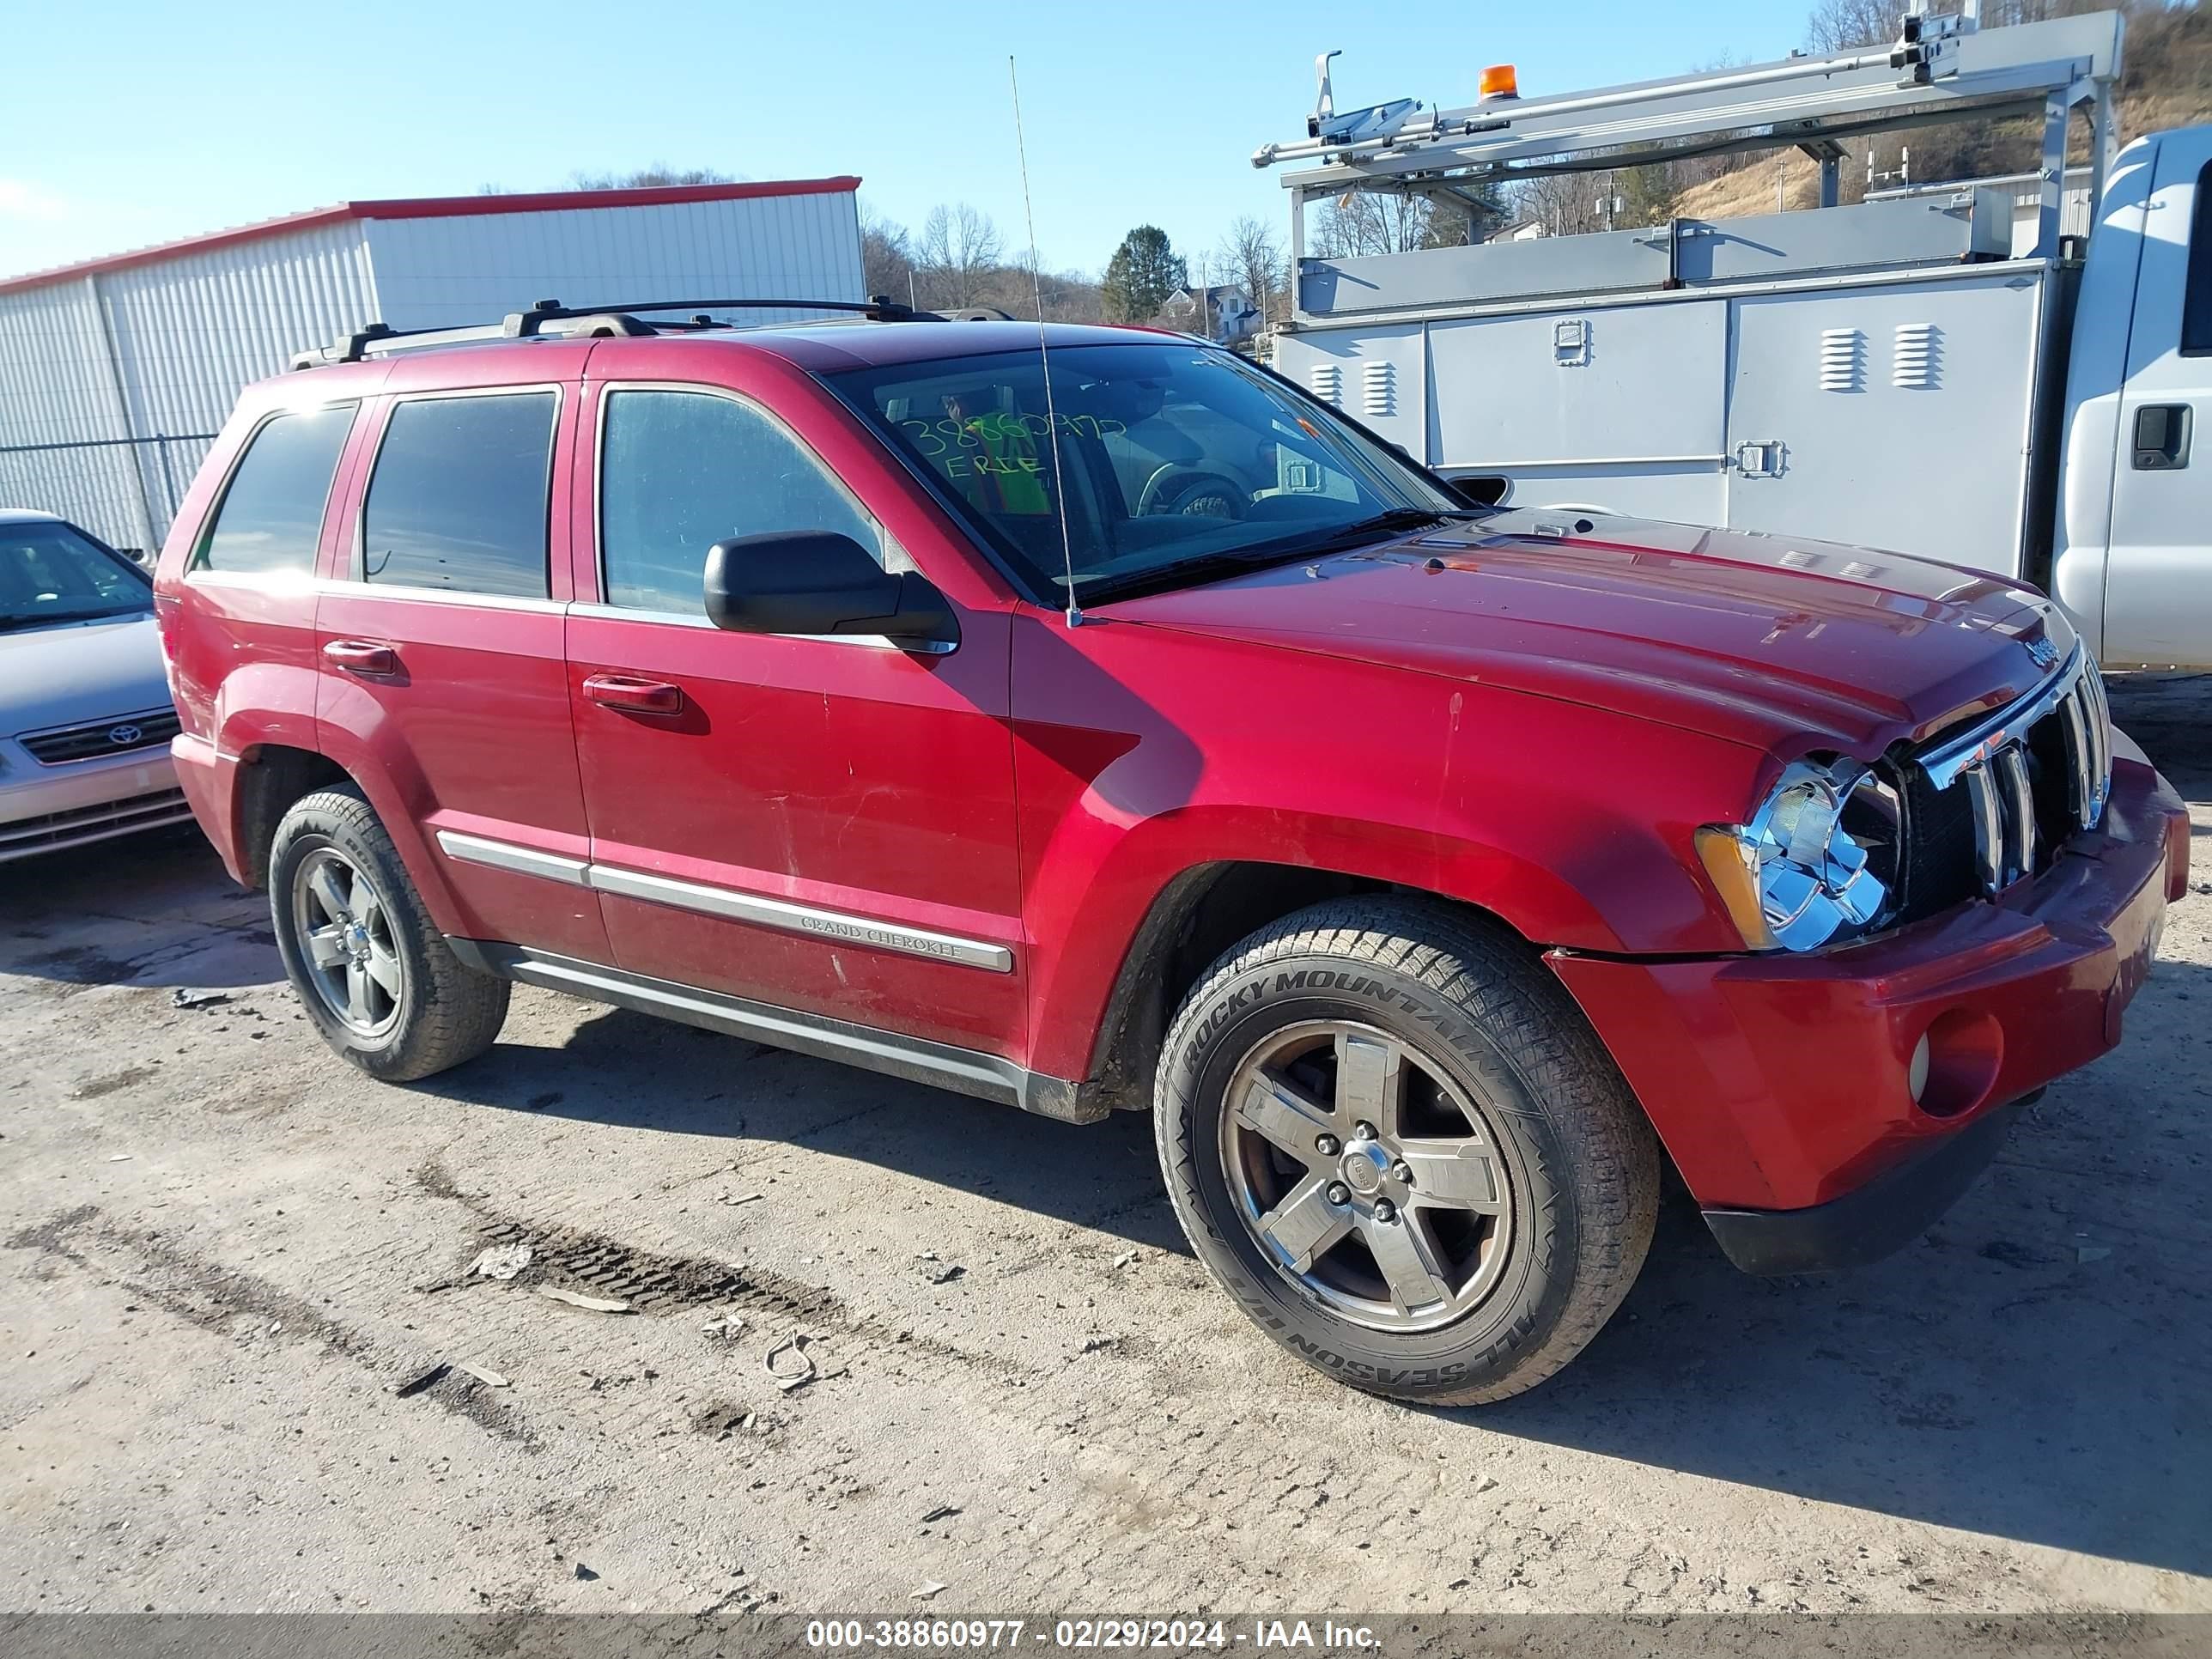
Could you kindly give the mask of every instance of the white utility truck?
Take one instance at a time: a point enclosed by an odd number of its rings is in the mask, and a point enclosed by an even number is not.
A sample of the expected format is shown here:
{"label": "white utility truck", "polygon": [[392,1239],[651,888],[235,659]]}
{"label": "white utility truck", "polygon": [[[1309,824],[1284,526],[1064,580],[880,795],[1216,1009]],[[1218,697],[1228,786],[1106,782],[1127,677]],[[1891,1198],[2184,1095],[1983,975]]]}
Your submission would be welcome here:
{"label": "white utility truck", "polygon": [[[1494,96],[1464,108],[1428,111],[1409,99],[1338,114],[1321,59],[1322,96],[1304,139],[1262,148],[1254,164],[1312,163],[1289,173],[1294,312],[1272,341],[1276,367],[1477,495],[1514,506],[1638,515],[1917,553],[2030,579],[2059,596],[2109,665],[2212,666],[2212,453],[2194,453],[2197,418],[2212,410],[2212,126],[2161,132],[2117,149],[2112,104],[2124,40],[2123,19],[2107,11],[1986,31],[1965,15],[1910,15],[1893,46],[1555,97]],[[1344,258],[1306,257],[1307,209],[1351,191],[1414,192],[1447,204],[1479,185],[1678,158],[1790,148],[1820,162],[1821,206],[1801,211]],[[1974,187],[1839,206],[1844,137],[2025,112],[2044,123],[2038,235],[2026,257],[2014,257],[2014,190]],[[2078,114],[2087,130],[2092,230],[2087,240],[2061,234],[2067,143]]]}

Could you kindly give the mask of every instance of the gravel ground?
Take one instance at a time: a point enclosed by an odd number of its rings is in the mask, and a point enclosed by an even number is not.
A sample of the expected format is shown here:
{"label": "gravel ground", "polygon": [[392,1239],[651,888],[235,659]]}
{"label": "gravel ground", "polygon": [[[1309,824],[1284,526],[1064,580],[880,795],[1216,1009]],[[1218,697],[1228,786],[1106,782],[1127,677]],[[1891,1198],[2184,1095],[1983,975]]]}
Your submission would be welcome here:
{"label": "gravel ground", "polygon": [[[0,870],[0,1610],[957,1610],[1052,1613],[1322,1606],[1380,1612],[2212,1610],[2209,1255],[2212,1239],[2212,682],[2164,677],[2121,685],[2118,714],[2196,805],[2196,875],[2120,1052],[2050,1091],[1990,1174],[1927,1239],[1879,1267],[1825,1281],[1759,1282],[1735,1273],[1679,1201],[1627,1305],[1581,1361],[1534,1396],[1476,1412],[1413,1410],[1342,1390],[1275,1352],[1206,1281],[1175,1229],[1141,1118],[1079,1128],[527,990],[492,1055],[424,1085],[379,1087],[326,1054],[283,985],[262,898],[230,887],[204,847],[184,836]],[[802,1330],[819,1380],[783,1394],[763,1358]],[[506,1284],[466,1272],[482,1249],[526,1243],[532,1264]],[[537,1293],[557,1285],[629,1298],[633,1314],[595,1313]]]}

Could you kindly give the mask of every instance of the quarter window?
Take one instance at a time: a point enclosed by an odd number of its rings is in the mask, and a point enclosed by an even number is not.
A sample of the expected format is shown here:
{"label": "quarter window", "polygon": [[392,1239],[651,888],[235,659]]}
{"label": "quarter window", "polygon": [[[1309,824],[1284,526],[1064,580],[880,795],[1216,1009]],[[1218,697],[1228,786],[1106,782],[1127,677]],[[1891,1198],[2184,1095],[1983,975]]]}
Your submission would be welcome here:
{"label": "quarter window", "polygon": [[2208,164],[2197,180],[2191,247],[2185,300],[2181,349],[2185,356],[2212,356],[2212,164]]}
{"label": "quarter window", "polygon": [[313,565],[336,467],[356,408],[349,404],[276,416],[263,424],[250,441],[199,549],[197,564],[204,568],[239,573],[310,571]]}
{"label": "quarter window", "polygon": [[617,606],[689,614],[702,611],[703,568],[708,550],[720,539],[787,532],[829,532],[848,535],[883,562],[882,533],[811,453],[782,426],[747,404],[702,392],[633,389],[606,396],[600,486],[602,556],[607,602]]}
{"label": "quarter window", "polygon": [[547,596],[549,471],[557,398],[550,391],[523,393],[408,400],[394,405],[381,445],[363,512],[362,576],[368,582],[540,599]]}

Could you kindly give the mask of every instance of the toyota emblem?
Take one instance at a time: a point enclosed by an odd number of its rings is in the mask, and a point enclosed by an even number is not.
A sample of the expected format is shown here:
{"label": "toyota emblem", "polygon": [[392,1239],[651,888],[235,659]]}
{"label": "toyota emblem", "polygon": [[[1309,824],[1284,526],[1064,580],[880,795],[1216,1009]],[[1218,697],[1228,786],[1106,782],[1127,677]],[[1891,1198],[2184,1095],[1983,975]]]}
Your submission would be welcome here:
{"label": "toyota emblem", "polygon": [[118,747],[126,747],[141,743],[143,734],[141,727],[133,724],[125,723],[111,727],[106,734],[111,745]]}

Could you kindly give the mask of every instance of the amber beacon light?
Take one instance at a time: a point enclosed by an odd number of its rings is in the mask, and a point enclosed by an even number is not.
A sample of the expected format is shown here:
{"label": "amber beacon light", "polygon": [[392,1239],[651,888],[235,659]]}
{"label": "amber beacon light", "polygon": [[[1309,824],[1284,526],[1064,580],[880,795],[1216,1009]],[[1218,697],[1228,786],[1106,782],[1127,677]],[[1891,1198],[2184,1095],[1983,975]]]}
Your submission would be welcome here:
{"label": "amber beacon light", "polygon": [[1480,96],[1483,99],[1513,99],[1518,97],[1516,70],[1513,64],[1498,64],[1486,68],[1481,74],[1479,85]]}

